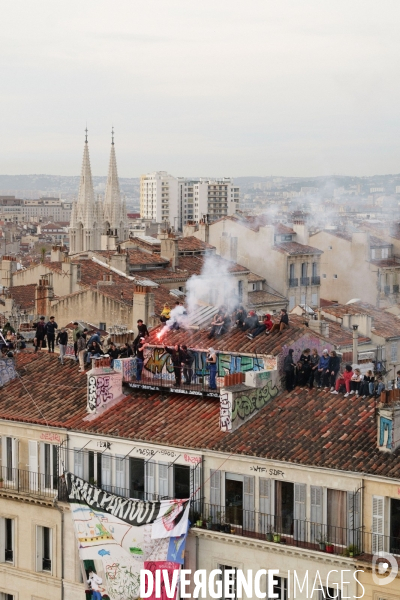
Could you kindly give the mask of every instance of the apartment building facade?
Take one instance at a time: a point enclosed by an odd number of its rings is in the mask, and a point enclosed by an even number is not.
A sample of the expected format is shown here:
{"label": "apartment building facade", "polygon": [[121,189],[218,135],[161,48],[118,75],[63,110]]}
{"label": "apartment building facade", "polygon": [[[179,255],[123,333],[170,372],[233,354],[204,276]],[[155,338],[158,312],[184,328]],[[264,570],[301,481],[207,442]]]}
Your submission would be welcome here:
{"label": "apartment building facade", "polygon": [[[110,405],[89,410],[90,398],[84,378],[74,370],[59,370],[55,356],[21,356],[21,377],[30,383],[36,406],[21,395],[23,384],[21,378],[8,382],[4,389],[11,404],[2,397],[0,405],[2,484],[0,488],[0,551],[1,593],[10,595],[12,600],[43,600],[85,597],[71,516],[57,477],[63,468],[109,492],[148,501],[168,497],[192,499],[192,524],[185,553],[185,569],[232,570],[231,580],[235,588],[237,570],[277,569],[276,591],[286,600],[290,584],[292,592],[294,570],[301,585],[306,581],[306,588],[295,597],[321,600],[339,589],[339,599],[361,597],[370,600],[399,598],[400,589],[399,577],[383,588],[372,578],[372,556],[384,551],[399,555],[398,444],[393,435],[398,429],[396,406],[388,403],[376,410],[375,401],[365,399],[351,404],[342,396],[336,396],[334,405],[328,392],[299,391],[267,397],[278,381],[274,375],[258,378],[261,385],[250,390],[247,385],[224,388],[221,399],[169,393],[167,401],[157,392],[113,388],[114,398]],[[226,430],[224,394],[231,394],[237,414],[230,431]],[[53,377],[58,373],[58,386],[44,399],[43,367]],[[266,591],[264,577],[260,587]]]}
{"label": "apartment building facade", "polygon": [[159,223],[168,221],[175,229],[181,229],[189,222],[199,222],[206,214],[211,222],[212,221],[235,213],[239,205],[239,188],[235,186],[230,178],[214,179],[192,179],[177,178],[163,171],[141,176],[140,189],[140,209],[142,218],[151,219]]}

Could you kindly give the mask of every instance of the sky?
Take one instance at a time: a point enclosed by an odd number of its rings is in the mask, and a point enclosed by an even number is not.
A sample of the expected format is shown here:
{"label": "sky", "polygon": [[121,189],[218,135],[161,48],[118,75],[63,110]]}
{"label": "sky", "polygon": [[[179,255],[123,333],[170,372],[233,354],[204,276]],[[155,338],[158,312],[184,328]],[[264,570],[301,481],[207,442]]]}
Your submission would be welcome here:
{"label": "sky", "polygon": [[70,0],[60,3],[52,0],[19,0],[3,3],[0,60],[0,173],[79,175],[86,122],[89,132],[89,143],[93,175],[107,174],[111,128],[114,124],[119,176],[134,177],[156,170],[165,170],[176,176],[263,176],[368,175],[400,172],[400,36],[398,30],[400,7],[399,0],[246,0],[110,0]]}

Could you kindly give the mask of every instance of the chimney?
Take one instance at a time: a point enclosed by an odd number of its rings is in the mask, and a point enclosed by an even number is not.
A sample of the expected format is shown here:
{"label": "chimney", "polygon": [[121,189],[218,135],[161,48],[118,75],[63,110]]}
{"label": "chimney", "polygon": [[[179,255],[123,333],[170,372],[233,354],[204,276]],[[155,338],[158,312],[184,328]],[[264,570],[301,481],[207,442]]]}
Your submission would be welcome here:
{"label": "chimney", "polygon": [[4,287],[12,287],[13,283],[13,275],[17,270],[17,261],[16,257],[11,256],[7,255],[3,255],[1,262],[1,285]]}
{"label": "chimney", "polygon": [[353,331],[353,364],[358,364],[358,325],[353,323],[352,327]]}
{"label": "chimney", "polygon": [[100,236],[101,240],[100,242],[101,250],[116,250],[117,248],[117,236],[113,235],[112,234],[110,230],[110,233],[103,234]]}
{"label": "chimney", "polygon": [[377,446],[380,451],[392,453],[400,446],[400,403],[393,404],[395,405],[380,404],[378,409],[377,432]]}
{"label": "chimney", "polygon": [[204,219],[200,220],[199,223],[198,229],[199,233],[199,239],[205,243],[209,243],[209,224],[208,215],[205,215]]}
{"label": "chimney", "polygon": [[41,278],[35,290],[35,313],[40,316],[44,316],[47,318],[49,318],[51,314],[51,301],[54,296],[54,292],[53,288],[50,284],[49,279]]}
{"label": "chimney", "polygon": [[296,220],[293,224],[293,229],[296,233],[296,241],[301,244],[308,245],[309,243],[309,235],[308,228],[304,221],[302,220]]}
{"label": "chimney", "polygon": [[134,331],[137,326],[137,320],[142,319],[145,324],[149,325],[150,320],[155,311],[154,304],[154,294],[150,286],[135,285],[133,297],[133,323],[132,327]]}
{"label": "chimney", "polygon": [[122,386],[122,373],[114,371],[110,365],[111,358],[107,357],[101,357],[98,359],[92,359],[92,368],[87,374],[88,378],[87,397],[87,411],[89,415],[85,420],[91,420],[101,414],[111,406],[114,405],[124,397]]}
{"label": "chimney", "polygon": [[79,290],[79,284],[81,277],[81,265],[78,263],[71,263],[71,257],[67,255],[64,255],[62,265],[61,265],[63,277],[67,278],[69,281],[69,293],[73,293]]}
{"label": "chimney", "polygon": [[354,254],[355,258],[361,261],[370,259],[370,236],[369,232],[356,231],[352,233],[352,251]]}
{"label": "chimney", "polygon": [[192,221],[188,221],[183,227],[183,237],[190,237],[194,235],[194,234],[198,229],[198,227],[196,223]]}
{"label": "chimney", "polygon": [[62,262],[64,257],[65,256],[61,245],[53,245],[51,251],[51,262]]}
{"label": "chimney", "polygon": [[160,253],[161,257],[170,261],[172,269],[175,270],[179,265],[179,256],[178,239],[173,234],[161,233],[159,237],[161,244],[161,249]]}
{"label": "chimney", "polygon": [[122,272],[127,275],[129,270],[128,267],[128,257],[127,253],[122,251],[118,248],[119,251],[117,253],[110,256],[109,264],[114,268]]}

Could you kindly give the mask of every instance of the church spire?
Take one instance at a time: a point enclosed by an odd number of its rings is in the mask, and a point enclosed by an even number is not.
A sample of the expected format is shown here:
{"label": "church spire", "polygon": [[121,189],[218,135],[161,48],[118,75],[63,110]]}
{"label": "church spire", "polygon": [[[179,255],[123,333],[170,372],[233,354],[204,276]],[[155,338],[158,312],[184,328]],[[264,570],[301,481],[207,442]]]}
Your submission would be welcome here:
{"label": "church spire", "polygon": [[80,181],[78,197],[78,205],[89,207],[94,206],[94,193],[90,161],[88,143],[88,131],[86,126],[85,133],[85,140],[82,164]]}
{"label": "church spire", "polygon": [[117,168],[114,139],[114,128],[112,127],[111,149],[110,156],[108,174],[106,186],[104,206],[104,216],[110,225],[110,228],[119,230],[121,223],[121,208],[122,208],[120,191]]}

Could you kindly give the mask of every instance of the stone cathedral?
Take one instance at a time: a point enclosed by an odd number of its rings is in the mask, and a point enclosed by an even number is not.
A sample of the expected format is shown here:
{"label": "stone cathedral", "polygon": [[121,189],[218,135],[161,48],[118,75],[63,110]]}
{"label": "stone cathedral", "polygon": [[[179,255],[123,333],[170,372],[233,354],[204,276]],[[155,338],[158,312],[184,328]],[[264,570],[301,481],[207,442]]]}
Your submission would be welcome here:
{"label": "stone cathedral", "polygon": [[88,145],[87,130],[86,131],[78,199],[73,205],[69,230],[70,246],[70,254],[91,250],[108,250],[108,240],[111,235],[119,241],[127,239],[129,235],[125,200],[121,200],[117,169],[114,138],[112,133],[112,139],[108,175],[104,201],[96,200],[93,187]]}

